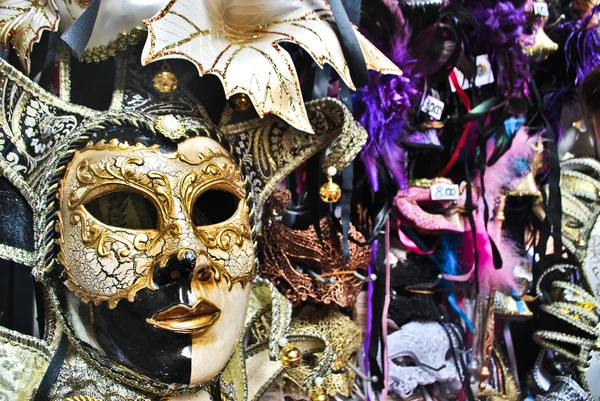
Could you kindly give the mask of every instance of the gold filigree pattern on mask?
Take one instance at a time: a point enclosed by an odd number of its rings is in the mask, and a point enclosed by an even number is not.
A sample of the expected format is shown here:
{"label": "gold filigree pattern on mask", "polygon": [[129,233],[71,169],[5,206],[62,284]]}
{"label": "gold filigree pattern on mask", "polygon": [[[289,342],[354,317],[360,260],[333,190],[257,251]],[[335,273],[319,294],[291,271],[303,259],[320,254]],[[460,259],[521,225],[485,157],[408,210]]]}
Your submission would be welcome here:
{"label": "gold filigree pattern on mask", "polygon": [[[336,24],[327,2],[323,0],[308,2],[284,2],[264,0],[220,0],[216,1],[194,0],[171,0],[157,15],[144,21],[148,30],[148,36],[142,56],[142,63],[146,65],[154,61],[172,58],[187,59],[196,65],[201,75],[212,74],[219,76],[224,87],[226,98],[241,92],[247,94],[259,115],[273,113],[300,130],[313,132],[303,101],[296,70],[289,54],[279,46],[279,42],[292,42],[305,49],[319,65],[330,64],[350,88],[354,88],[347,62],[335,31]],[[400,69],[353,27],[368,69],[401,76]],[[171,26],[179,27],[175,32]]]}
{"label": "gold filigree pattern on mask", "polygon": [[140,167],[144,167],[144,160],[139,157],[132,157],[125,160],[119,166],[119,161],[115,158],[91,164],[85,159],[77,168],[76,173],[76,177],[81,187],[88,190],[82,194],[77,192],[72,193],[70,197],[68,206],[72,210],[86,201],[90,199],[88,194],[105,186],[122,184],[129,189],[133,189],[141,191],[157,201],[157,205],[161,210],[162,215],[170,215],[173,207],[171,195],[172,191],[170,185],[169,180],[165,174],[155,170],[145,171],[141,171]]}
{"label": "gold filigree pattern on mask", "polygon": [[237,226],[242,224],[239,220],[230,225],[221,227],[210,230],[196,228],[196,232],[199,238],[208,249],[218,249],[225,252],[231,252],[234,246],[241,247],[245,240],[251,240],[251,232],[244,227]]}
{"label": "gold filigree pattern on mask", "polygon": [[[176,152],[163,154],[157,146],[131,145],[112,140],[87,145],[82,151],[76,152],[61,183],[57,196],[61,204],[58,214],[59,252],[58,259],[67,273],[67,286],[86,302],[93,301],[98,304],[106,300],[112,309],[123,298],[133,301],[137,292],[143,288],[157,289],[152,279],[154,270],[163,268],[171,258],[186,250],[207,261],[206,271],[210,273],[216,282],[225,280],[230,290],[235,283],[247,284],[254,275],[254,251],[243,182],[239,169],[220,146],[206,146],[196,153]],[[139,193],[157,208],[156,227],[142,228],[115,227],[100,220],[85,207],[89,202],[114,192]],[[224,221],[206,225],[196,225],[192,216],[196,199],[209,189],[228,192],[238,200],[234,214]]]}
{"label": "gold filigree pattern on mask", "polygon": [[72,213],[70,219],[70,224],[81,224],[81,230],[82,241],[84,245],[94,247],[99,257],[107,257],[110,253],[114,243],[119,243],[118,257],[123,258],[131,256],[134,251],[140,252],[145,250],[148,243],[148,235],[144,233],[137,234],[132,241],[123,236],[119,236],[111,233],[95,222],[88,223],[88,217],[85,210],[82,206],[78,206]]}

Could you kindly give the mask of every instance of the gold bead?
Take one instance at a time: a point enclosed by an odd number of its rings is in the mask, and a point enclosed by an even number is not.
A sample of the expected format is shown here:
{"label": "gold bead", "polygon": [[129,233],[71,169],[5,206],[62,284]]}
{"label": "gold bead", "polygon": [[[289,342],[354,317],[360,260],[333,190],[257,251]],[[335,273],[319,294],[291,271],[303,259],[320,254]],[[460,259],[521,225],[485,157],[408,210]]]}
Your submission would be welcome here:
{"label": "gold bead", "polygon": [[237,94],[236,94],[231,97],[231,102],[233,105],[234,110],[237,112],[243,112],[247,111],[250,107],[251,105],[251,101],[249,97],[245,94],[241,93]]}
{"label": "gold bead", "polygon": [[295,368],[300,366],[302,362],[302,354],[299,349],[288,344],[281,352],[280,360],[282,364],[285,368]]}
{"label": "gold bead", "polygon": [[322,201],[329,203],[334,203],[338,201],[341,197],[342,193],[340,186],[333,181],[331,176],[328,177],[328,182],[322,185],[319,192],[321,197]]}
{"label": "gold bead", "polygon": [[170,71],[162,71],[154,76],[153,81],[153,86],[156,92],[163,94],[172,94],[177,89],[178,85],[178,80],[175,74]]}
{"label": "gold bead", "polygon": [[328,397],[329,398],[322,388],[321,386],[315,388],[311,394],[311,401],[328,401]]}

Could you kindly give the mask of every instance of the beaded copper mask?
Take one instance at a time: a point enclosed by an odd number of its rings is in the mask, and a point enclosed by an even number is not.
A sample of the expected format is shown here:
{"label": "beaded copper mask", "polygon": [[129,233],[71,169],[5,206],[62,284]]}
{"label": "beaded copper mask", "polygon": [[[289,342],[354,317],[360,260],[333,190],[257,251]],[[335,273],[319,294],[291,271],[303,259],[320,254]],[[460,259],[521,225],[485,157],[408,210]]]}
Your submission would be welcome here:
{"label": "beaded copper mask", "polygon": [[[283,214],[291,200],[290,191],[278,190],[266,202],[262,217],[263,230],[264,261],[262,275],[270,279],[287,298],[295,304],[308,300],[318,303],[334,303],[342,307],[350,307],[364,284],[354,273],[365,273],[370,256],[370,249],[367,245],[362,247],[350,241],[349,245],[350,253],[348,261],[344,262],[341,233],[340,235],[329,218],[323,218],[320,222],[322,242],[312,225],[306,230],[294,230],[284,225],[279,219]],[[351,225],[348,234],[361,243],[364,237]]]}

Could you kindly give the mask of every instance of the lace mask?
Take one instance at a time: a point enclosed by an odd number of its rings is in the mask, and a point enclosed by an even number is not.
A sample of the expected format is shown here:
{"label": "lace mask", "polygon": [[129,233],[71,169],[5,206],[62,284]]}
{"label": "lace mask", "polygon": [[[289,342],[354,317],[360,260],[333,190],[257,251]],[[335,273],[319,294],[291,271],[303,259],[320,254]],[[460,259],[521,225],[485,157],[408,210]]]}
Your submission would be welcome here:
{"label": "lace mask", "polygon": [[410,321],[417,320],[435,320],[439,318],[439,311],[433,294],[426,291],[410,291],[405,289],[408,287],[417,287],[424,284],[434,282],[440,273],[439,267],[427,256],[423,256],[417,255],[413,252],[409,252],[405,261],[399,262],[390,270],[390,282],[392,289],[392,293],[389,307],[388,316],[398,327]]}
{"label": "lace mask", "polygon": [[[390,389],[403,398],[409,398],[418,386],[429,385],[437,382],[450,384],[450,388],[458,393],[461,387],[460,376],[450,352],[450,342],[446,330],[440,323],[432,322],[409,322],[397,331],[388,336],[388,353],[390,360]],[[456,338],[452,338],[453,343],[456,347]]]}
{"label": "lace mask", "polygon": [[[264,256],[262,275],[270,279],[287,298],[295,304],[308,300],[319,303],[334,303],[342,307],[349,307],[353,304],[364,283],[360,278],[356,277],[354,273],[364,274],[370,258],[370,247],[360,246],[351,241],[349,243],[350,255],[348,261],[344,262],[342,243],[342,238],[329,218],[322,219],[320,225],[322,242],[312,225],[306,230],[294,230],[284,225],[279,219],[284,213],[291,200],[291,192],[284,190],[277,190],[267,201],[264,207],[262,221]],[[349,235],[361,243],[366,239],[351,225]]]}

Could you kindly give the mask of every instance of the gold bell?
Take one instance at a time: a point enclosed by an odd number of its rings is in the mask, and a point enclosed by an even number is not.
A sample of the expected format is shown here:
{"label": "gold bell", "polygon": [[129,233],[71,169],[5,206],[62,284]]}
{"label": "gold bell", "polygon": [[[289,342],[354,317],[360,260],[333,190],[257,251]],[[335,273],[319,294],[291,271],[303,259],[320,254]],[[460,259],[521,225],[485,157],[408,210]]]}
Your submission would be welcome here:
{"label": "gold bell", "polygon": [[154,87],[155,91],[161,94],[170,94],[174,93],[178,86],[178,80],[175,74],[169,70],[163,69],[162,71],[155,75],[152,82]]}
{"label": "gold bell", "polygon": [[337,173],[337,169],[331,165],[327,170],[328,182],[322,185],[319,192],[322,200],[327,203],[334,203],[338,201],[341,197],[342,192],[340,186],[332,181],[333,176]]}
{"label": "gold bell", "polygon": [[236,112],[244,112],[248,110],[250,108],[251,102],[251,101],[247,94],[241,93],[232,96],[231,101],[233,107]]}
{"label": "gold bell", "polygon": [[282,364],[285,368],[296,368],[300,366],[302,362],[302,355],[301,351],[297,348],[289,344],[281,351],[280,360]]}
{"label": "gold bell", "polygon": [[315,388],[311,394],[311,401],[328,401],[328,397],[329,398],[325,392],[322,388],[322,387],[319,386]]}

